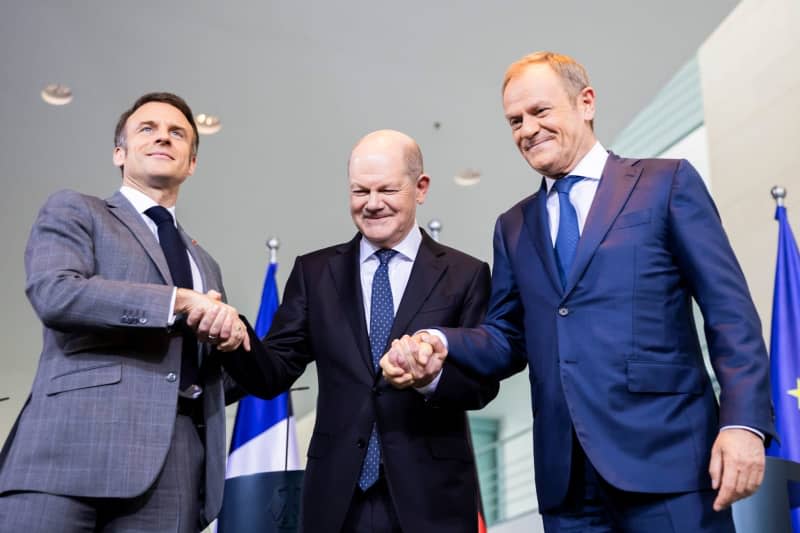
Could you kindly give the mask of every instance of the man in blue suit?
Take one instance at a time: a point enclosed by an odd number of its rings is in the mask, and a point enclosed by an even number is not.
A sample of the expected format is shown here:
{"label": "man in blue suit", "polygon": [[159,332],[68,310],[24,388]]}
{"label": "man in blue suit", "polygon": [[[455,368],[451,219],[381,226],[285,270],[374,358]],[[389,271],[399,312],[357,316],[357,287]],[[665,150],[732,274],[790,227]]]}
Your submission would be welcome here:
{"label": "man in blue suit", "polygon": [[[759,321],[743,275],[724,232],[716,209],[698,173],[684,160],[622,158],[607,152],[594,136],[595,93],[582,66],[567,56],[539,51],[509,66],[503,86],[503,107],[516,144],[533,169],[544,176],[540,189],[500,216],[495,229],[492,292],[488,314],[482,326],[469,329],[445,328],[398,340],[382,362],[385,375],[401,388],[436,373],[445,355],[486,376],[504,378],[528,366],[531,384],[537,495],[547,532],[733,532],[730,504],[755,492],[764,474],[764,444],[774,434],[766,353]],[[722,390],[718,402],[704,365],[692,311],[693,298],[703,312],[710,359]]]}

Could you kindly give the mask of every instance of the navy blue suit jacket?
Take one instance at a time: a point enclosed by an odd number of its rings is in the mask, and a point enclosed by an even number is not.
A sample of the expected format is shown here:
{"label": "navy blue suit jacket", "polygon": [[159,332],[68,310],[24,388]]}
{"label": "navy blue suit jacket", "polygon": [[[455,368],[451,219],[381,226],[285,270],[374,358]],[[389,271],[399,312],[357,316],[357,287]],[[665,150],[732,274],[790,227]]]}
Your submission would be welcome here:
{"label": "navy blue suit jacket", "polygon": [[[686,160],[638,160],[609,156],[582,234],[565,289],[560,284],[548,224],[545,186],[500,216],[495,228],[492,294],[485,324],[475,329],[440,328],[448,337],[450,357],[483,374],[502,378],[529,366],[534,422],[534,455],[539,506],[545,512],[562,502],[569,484],[573,429],[585,453],[602,477],[622,490],[659,493],[697,490],[711,485],[708,470],[711,447],[721,425],[746,425],[770,435],[774,433],[769,387],[768,362],[759,321],[742,272],[724,232],[715,207],[699,175]],[[703,313],[710,358],[722,390],[719,405],[704,365],[692,309],[693,297]]]}
{"label": "navy blue suit jacket", "polygon": [[[286,285],[284,298],[262,343],[253,337],[253,354],[228,354],[226,367],[251,393],[268,399],[288,389],[310,362],[316,361],[318,382],[317,416],[309,448],[303,489],[301,533],[340,532],[353,497],[373,424],[378,424],[384,473],[402,529],[408,532],[460,533],[477,530],[478,489],[465,409],[479,409],[494,398],[498,390],[497,382],[465,373],[452,361],[447,362],[436,392],[427,399],[413,389],[398,390],[389,385],[373,367],[362,297],[359,260],[360,234],[348,242],[298,257]],[[457,327],[474,327],[482,322],[490,293],[488,264],[435,242],[425,233],[397,311],[389,339],[395,339],[436,322]],[[240,356],[245,364],[255,358],[263,372],[252,372],[248,363],[236,374],[234,364]]]}

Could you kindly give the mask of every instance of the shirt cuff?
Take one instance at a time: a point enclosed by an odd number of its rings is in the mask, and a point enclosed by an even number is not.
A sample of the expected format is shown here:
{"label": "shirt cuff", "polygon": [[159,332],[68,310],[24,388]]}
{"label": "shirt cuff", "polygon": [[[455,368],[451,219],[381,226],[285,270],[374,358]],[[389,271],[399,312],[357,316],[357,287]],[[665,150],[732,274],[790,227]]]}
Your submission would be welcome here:
{"label": "shirt cuff", "polygon": [[435,393],[442,375],[443,369],[439,371],[439,372],[430,383],[421,387],[414,387],[417,392],[428,398]]}
{"label": "shirt cuff", "polygon": [[444,333],[437,329],[424,329],[417,332],[425,332],[429,334],[433,335],[437,337],[441,340],[444,345],[445,349],[449,350],[449,344],[447,339]]}
{"label": "shirt cuff", "polygon": [[177,287],[173,287],[171,299],[169,308],[168,312],[167,325],[170,326],[174,325],[176,318],[174,311],[176,299]]}
{"label": "shirt cuff", "polygon": [[[443,369],[439,371],[439,372],[429,384],[421,387],[414,387],[416,391],[428,398],[435,393],[442,375]],[[440,330],[434,329],[423,329],[416,332],[417,333],[425,332],[435,336],[441,340],[447,350],[448,348],[448,344],[446,336]]]}
{"label": "shirt cuff", "polygon": [[741,425],[729,425],[721,427],[720,431],[723,431],[727,429],[743,429],[751,432],[759,436],[763,442],[765,439],[765,435],[760,431],[750,427]]}

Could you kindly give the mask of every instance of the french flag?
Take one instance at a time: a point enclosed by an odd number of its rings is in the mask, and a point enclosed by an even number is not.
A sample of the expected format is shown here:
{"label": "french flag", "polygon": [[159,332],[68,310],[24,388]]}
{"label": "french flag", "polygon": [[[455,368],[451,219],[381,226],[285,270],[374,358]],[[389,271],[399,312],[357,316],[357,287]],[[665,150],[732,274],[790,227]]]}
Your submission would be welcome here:
{"label": "french flag", "polygon": [[[225,497],[217,529],[218,533],[241,533],[244,529],[240,521],[246,521],[249,528],[257,525],[252,523],[253,502],[240,496],[253,496],[262,480],[266,483],[268,478],[259,475],[269,472],[278,472],[300,470],[300,462],[297,449],[296,434],[289,392],[280,395],[271,400],[264,400],[249,395],[239,401],[226,471]],[[271,262],[266,273],[258,315],[254,330],[261,339],[267,334],[279,302],[276,279],[277,263]]]}

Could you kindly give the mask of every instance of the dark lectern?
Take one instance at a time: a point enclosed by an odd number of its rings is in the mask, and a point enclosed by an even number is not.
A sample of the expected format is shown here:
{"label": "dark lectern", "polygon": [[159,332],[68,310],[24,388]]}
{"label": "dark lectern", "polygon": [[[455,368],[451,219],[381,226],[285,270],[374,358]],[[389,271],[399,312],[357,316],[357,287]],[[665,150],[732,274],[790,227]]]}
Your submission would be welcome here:
{"label": "dark lectern", "polygon": [[800,480],[800,464],[773,457],[767,457],[764,481],[758,491],[752,496],[733,505],[733,514],[737,533],[792,533],[788,488],[789,481]]}
{"label": "dark lectern", "polygon": [[260,473],[232,478],[225,480],[224,497],[226,502],[236,502],[236,505],[224,505],[218,517],[218,531],[242,533],[293,533],[297,532],[304,470],[300,470]]}

